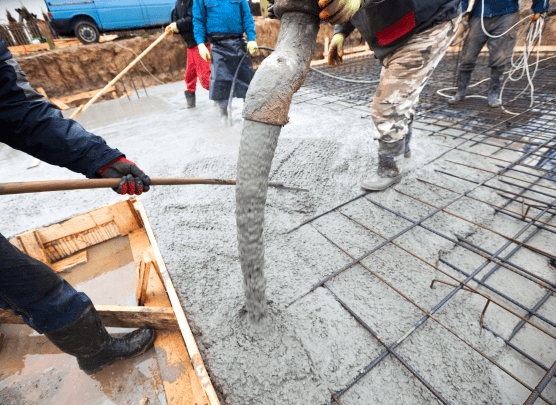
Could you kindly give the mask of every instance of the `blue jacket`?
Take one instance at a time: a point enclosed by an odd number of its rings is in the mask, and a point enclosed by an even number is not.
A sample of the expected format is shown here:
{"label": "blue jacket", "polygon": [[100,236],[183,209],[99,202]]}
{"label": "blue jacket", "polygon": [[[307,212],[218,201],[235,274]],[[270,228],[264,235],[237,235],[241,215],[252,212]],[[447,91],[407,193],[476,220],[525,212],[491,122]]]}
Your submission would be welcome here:
{"label": "blue jacket", "polygon": [[85,175],[90,178],[101,177],[96,173],[101,168],[115,159],[123,155],[119,150],[108,147],[104,139],[86,131],[75,121],[63,118],[62,113],[41,95],[32,89],[19,65],[13,58],[1,36],[0,37],[0,142],[4,143],[13,148],[29,154],[47,163],[60,166]]}
{"label": "blue jacket", "polygon": [[[488,18],[501,15],[518,12],[519,10],[519,0],[484,0],[485,8],[484,17]],[[534,13],[540,13],[547,12],[549,8],[549,0],[533,0],[532,5],[532,9]],[[471,14],[472,17],[481,17],[482,11],[482,4],[483,0],[475,0],[475,4]],[[464,12],[468,9],[469,0],[462,0],[462,8]]]}
{"label": "blue jacket", "polygon": [[207,43],[207,34],[219,33],[224,34],[236,34],[240,35],[247,34],[248,41],[255,41],[256,34],[254,20],[249,7],[247,0],[194,0],[193,9],[193,15],[194,35],[197,43]]}

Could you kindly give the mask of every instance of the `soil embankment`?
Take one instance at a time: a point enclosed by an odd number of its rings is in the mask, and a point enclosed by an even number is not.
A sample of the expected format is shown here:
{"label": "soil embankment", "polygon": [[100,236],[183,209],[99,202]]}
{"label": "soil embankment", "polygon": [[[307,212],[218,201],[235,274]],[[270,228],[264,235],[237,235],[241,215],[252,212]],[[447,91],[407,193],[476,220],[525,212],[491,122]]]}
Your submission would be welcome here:
{"label": "soil embankment", "polygon": [[[106,43],[66,48],[42,53],[32,56],[24,56],[16,58],[27,75],[33,88],[43,88],[50,98],[60,98],[102,88],[120,72],[138,55],[157,39],[156,35],[145,38],[140,37]],[[139,64],[115,86],[118,96],[134,90],[130,75],[138,89],[143,87],[142,79],[146,87],[183,80],[187,58],[187,48],[181,36],[176,35],[165,40],[142,59],[144,67]],[[258,46],[275,47],[281,23],[276,20],[261,19],[256,21],[257,40]],[[325,37],[331,38],[334,28],[328,24],[321,24],[318,43],[312,59],[323,59]],[[265,51],[252,59],[255,69],[269,53]],[[74,107],[82,103],[78,101],[68,105]],[[103,99],[111,99],[111,95],[106,95]]]}

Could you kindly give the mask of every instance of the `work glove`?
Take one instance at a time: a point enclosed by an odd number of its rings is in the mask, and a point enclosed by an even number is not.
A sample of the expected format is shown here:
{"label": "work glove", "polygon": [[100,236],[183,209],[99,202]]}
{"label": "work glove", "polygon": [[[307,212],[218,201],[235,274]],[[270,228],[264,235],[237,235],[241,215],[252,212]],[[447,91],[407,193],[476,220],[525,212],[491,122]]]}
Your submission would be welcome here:
{"label": "work glove", "polygon": [[325,9],[318,15],[321,19],[331,24],[343,24],[349,21],[354,14],[361,8],[361,0],[319,0],[319,7]]}
{"label": "work glove", "polygon": [[535,22],[541,17],[545,18],[547,14],[546,12],[542,13],[537,13],[532,16],[532,21]]}
{"label": "work glove", "polygon": [[149,190],[151,183],[151,179],[132,162],[123,157],[119,157],[106,165],[97,172],[104,178],[121,178],[119,186],[112,189],[119,194],[124,195],[128,194],[131,195],[139,195]]}
{"label": "work glove", "polygon": [[210,53],[204,43],[200,43],[199,45],[198,43],[198,49],[201,57],[207,62],[209,62],[211,59]]}
{"label": "work glove", "polygon": [[344,34],[338,33],[334,35],[330,44],[328,58],[328,65],[335,67],[339,66],[343,61],[343,49],[345,38]]}
{"label": "work glove", "polygon": [[258,51],[258,46],[256,42],[257,41],[248,41],[247,46],[247,48],[250,54],[252,55],[256,52]]}
{"label": "work glove", "polygon": [[179,33],[179,29],[177,28],[177,24],[174,22],[170,24],[167,28],[167,29],[171,29],[172,31],[172,33],[176,33],[177,35]]}

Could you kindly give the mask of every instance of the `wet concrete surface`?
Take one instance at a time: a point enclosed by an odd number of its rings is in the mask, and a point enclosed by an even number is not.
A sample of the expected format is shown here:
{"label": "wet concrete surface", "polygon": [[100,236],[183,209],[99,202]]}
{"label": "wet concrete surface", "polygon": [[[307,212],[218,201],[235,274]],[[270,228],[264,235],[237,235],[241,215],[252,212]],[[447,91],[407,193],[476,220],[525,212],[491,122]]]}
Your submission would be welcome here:
{"label": "wet concrete surface", "polygon": [[[311,190],[307,193],[269,189],[265,228],[267,293],[272,326],[261,334],[254,334],[246,328],[242,276],[237,253],[234,187],[217,186],[186,186],[156,187],[142,197],[159,244],[209,372],[223,404],[321,404],[330,402],[329,390],[338,391],[348,386],[384,349],[323,287],[308,293],[315,283],[337,270],[384,240],[345,217],[342,212],[389,238],[410,224],[362,198],[291,233],[287,231],[309,218],[361,194],[358,182],[376,166],[376,145],[372,140],[372,125],[366,110],[334,105],[334,100],[313,101],[324,97],[302,88],[290,112],[290,123],[282,129],[269,179]],[[182,82],[149,89],[149,99],[107,101],[92,107],[77,119],[89,130],[104,137],[112,147],[117,147],[152,177],[186,177],[235,178],[241,126],[241,101],[234,100],[234,127],[220,125],[218,112],[205,91],[197,90],[197,109],[186,111]],[[398,353],[452,404],[522,404],[530,392],[430,319],[399,346]],[[418,120],[415,124],[412,159],[407,164],[405,178],[395,188],[436,205],[449,202],[456,194],[420,183],[418,177],[463,193],[473,185],[434,171],[439,168],[474,180],[485,180],[486,174],[449,163],[447,159],[498,171],[494,163],[456,150],[438,159],[439,155],[462,141],[428,137],[434,124]],[[403,336],[424,314],[359,265],[355,265],[326,284],[390,344]],[[112,190],[77,191],[1,197],[0,221],[4,235],[12,235],[55,222],[120,199]],[[487,300],[469,292],[459,292],[436,314],[444,323],[534,388],[545,372],[485,331],[480,332],[479,318]],[[343,405],[441,403],[398,361],[388,356],[339,398]],[[438,284],[430,288],[433,278],[451,281],[440,272],[390,244],[361,262],[428,310],[442,300],[452,288]],[[417,227],[397,240],[400,244],[434,265],[441,250],[443,258],[470,272],[482,264],[484,259]],[[38,168],[27,170],[32,158],[0,145],[0,178],[16,181],[79,178],[76,174],[42,163]],[[495,252],[506,240],[442,212],[427,220],[425,224],[452,237],[459,235]],[[464,199],[450,207],[455,213],[513,237],[525,224],[494,213],[490,206]],[[505,270],[498,270],[488,281],[504,292],[531,307],[546,291]],[[511,341],[549,367],[556,358],[556,341],[528,325]],[[418,220],[434,209],[391,190],[370,195],[371,199]],[[523,249],[511,260],[556,283],[556,271],[546,258]],[[491,304],[485,317],[485,324],[506,337],[520,320]],[[554,253],[555,235],[544,232],[530,240],[532,245]],[[499,205],[507,201],[491,190],[481,188],[472,195]],[[554,296],[538,311],[553,321],[556,307]],[[556,382],[551,382],[544,394],[556,401]],[[478,144],[472,151],[489,154],[496,149]],[[513,161],[520,155],[516,153],[502,152],[496,156]],[[441,268],[462,280],[460,274],[441,264]],[[318,233],[317,229],[344,249],[345,253]],[[526,312],[502,299],[500,300],[522,315]],[[556,329],[542,322],[542,326],[553,334]],[[519,212],[520,203],[509,207]]]}

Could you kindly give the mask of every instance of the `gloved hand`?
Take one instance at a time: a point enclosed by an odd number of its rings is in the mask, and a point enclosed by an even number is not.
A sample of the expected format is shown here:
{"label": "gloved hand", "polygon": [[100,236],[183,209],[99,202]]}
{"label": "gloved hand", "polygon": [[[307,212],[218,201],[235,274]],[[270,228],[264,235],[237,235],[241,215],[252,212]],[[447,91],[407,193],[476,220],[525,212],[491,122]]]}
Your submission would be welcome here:
{"label": "gloved hand", "polygon": [[332,24],[343,24],[349,21],[354,14],[361,8],[361,0],[319,0],[319,7],[325,9],[318,15],[321,19]]}
{"label": "gloved hand", "polygon": [[122,157],[120,157],[109,163],[99,170],[98,173],[104,178],[121,178],[119,186],[113,190],[119,194],[123,195],[127,194],[132,195],[139,195],[149,190],[151,183],[151,179],[132,162]]}
{"label": "gloved hand", "polygon": [[170,24],[167,28],[168,30],[168,28],[172,30],[172,33],[177,33],[175,34],[179,33],[179,29],[177,28],[177,24],[174,22]]}
{"label": "gloved hand", "polygon": [[251,55],[258,51],[258,46],[256,42],[257,41],[248,41],[247,45],[247,49]]}
{"label": "gloved hand", "polygon": [[546,12],[542,13],[537,13],[532,16],[532,21],[535,22],[541,17],[545,18],[547,14]]}
{"label": "gloved hand", "polygon": [[200,55],[206,62],[209,62],[211,59],[210,53],[204,43],[200,43],[199,45],[198,43],[198,47]]}
{"label": "gloved hand", "polygon": [[328,58],[328,65],[335,67],[339,66],[343,61],[343,49],[345,38],[343,34],[339,33],[334,35],[330,44]]}

